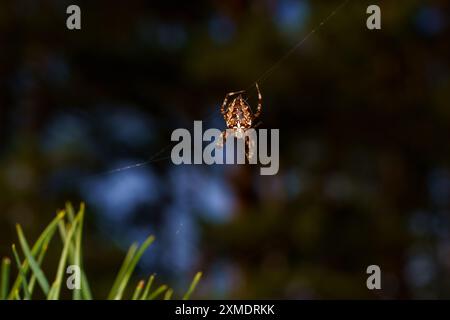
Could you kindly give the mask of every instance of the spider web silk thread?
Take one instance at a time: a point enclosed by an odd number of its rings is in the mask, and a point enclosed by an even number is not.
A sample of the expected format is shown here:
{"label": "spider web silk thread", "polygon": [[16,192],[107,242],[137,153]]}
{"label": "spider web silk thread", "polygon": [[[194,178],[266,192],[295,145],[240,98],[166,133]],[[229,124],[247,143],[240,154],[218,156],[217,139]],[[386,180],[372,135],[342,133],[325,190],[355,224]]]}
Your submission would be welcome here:
{"label": "spider web silk thread", "polygon": [[317,25],[305,36],[298,42],[293,46],[278,60],[257,78],[247,89],[248,90],[254,86],[256,82],[259,84],[264,82],[279,66],[299,48],[308,41],[310,37],[318,31],[341,9],[351,0],[345,0],[338,6],[326,17]]}
{"label": "spider web silk thread", "polygon": [[[255,83],[261,83],[267,79],[281,64],[299,48],[314,34],[318,31],[341,9],[351,0],[345,0],[338,6],[325,18],[304,37],[287,51],[283,56],[279,59],[256,79],[246,90],[247,91],[254,86]],[[156,153],[146,161],[114,169],[97,174],[96,176],[113,174],[121,172],[132,169],[138,168],[156,162],[168,159],[171,157],[167,156],[162,158],[156,158],[160,155],[176,142],[171,142]],[[215,111],[206,116],[205,120],[208,120],[217,112]]]}

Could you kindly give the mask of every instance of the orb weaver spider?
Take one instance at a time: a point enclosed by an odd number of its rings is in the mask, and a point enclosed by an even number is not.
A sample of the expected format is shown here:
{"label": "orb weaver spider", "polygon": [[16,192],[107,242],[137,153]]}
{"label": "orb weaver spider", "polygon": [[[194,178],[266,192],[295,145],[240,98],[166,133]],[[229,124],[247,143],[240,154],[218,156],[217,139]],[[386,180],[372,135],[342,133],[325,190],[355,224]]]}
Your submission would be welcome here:
{"label": "orb weaver spider", "polygon": [[[255,120],[260,116],[262,107],[262,97],[257,82],[255,84],[258,95],[258,102],[256,110],[254,114],[246,100],[243,98],[242,93],[247,92],[244,90],[227,93],[221,107],[221,114],[223,115],[227,128],[232,130],[233,134],[236,138],[240,139],[245,137],[245,131],[254,127]],[[245,153],[247,157],[250,160],[253,156],[252,152],[254,144],[254,140],[250,139],[245,141],[246,146],[249,151]],[[221,135],[218,144],[222,148],[228,136],[229,130],[224,130]],[[234,98],[229,102],[230,98],[237,95],[238,96]],[[249,148],[251,144],[252,148]]]}

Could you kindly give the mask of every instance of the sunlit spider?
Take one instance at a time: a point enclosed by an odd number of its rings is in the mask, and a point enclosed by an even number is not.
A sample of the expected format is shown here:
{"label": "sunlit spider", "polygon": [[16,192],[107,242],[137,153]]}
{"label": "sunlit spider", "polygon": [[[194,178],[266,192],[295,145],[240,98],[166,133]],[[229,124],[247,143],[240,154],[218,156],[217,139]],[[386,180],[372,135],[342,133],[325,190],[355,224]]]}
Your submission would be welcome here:
{"label": "sunlit spider", "polygon": [[[221,112],[224,117],[225,122],[228,129],[232,129],[235,137],[239,139],[243,138],[245,135],[245,131],[253,127],[256,119],[260,116],[262,107],[262,96],[257,83],[255,83],[258,96],[258,103],[254,115],[249,105],[241,94],[245,92],[245,90],[235,92],[231,92],[226,95],[221,108]],[[226,129],[221,135],[218,145],[222,147],[228,137]],[[246,140],[246,145],[248,150],[252,150],[248,145],[249,141]],[[253,154],[247,153],[247,158],[252,158]],[[234,98],[229,102],[230,98],[237,95],[238,96]],[[254,143],[254,141],[250,141],[250,143]]]}

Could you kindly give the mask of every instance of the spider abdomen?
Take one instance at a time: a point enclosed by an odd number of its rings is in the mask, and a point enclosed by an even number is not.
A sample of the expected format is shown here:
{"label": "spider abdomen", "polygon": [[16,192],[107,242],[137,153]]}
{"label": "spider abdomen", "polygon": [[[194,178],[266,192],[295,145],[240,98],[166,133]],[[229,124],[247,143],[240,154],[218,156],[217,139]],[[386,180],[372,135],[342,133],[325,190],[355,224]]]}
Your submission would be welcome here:
{"label": "spider abdomen", "polygon": [[252,123],[252,114],[248,105],[241,96],[234,99],[229,105],[225,116],[226,118],[226,123],[228,128],[242,128],[247,129],[251,127]]}

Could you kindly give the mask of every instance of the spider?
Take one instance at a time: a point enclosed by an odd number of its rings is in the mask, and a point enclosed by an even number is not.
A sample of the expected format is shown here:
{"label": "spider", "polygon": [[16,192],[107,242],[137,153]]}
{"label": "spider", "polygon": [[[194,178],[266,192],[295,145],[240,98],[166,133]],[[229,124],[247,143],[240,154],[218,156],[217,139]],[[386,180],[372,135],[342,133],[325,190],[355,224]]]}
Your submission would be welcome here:
{"label": "spider", "polygon": [[[227,93],[221,107],[221,112],[224,117],[225,122],[228,129],[232,129],[235,137],[239,139],[243,138],[245,135],[245,131],[253,127],[256,119],[260,116],[262,107],[262,96],[257,83],[255,83],[258,96],[258,102],[256,111],[254,115],[249,105],[243,97],[242,94],[245,90]],[[218,145],[222,147],[228,136],[227,130],[222,132]],[[245,153],[248,159],[252,158],[253,154],[249,153]],[[234,98],[229,102],[230,98],[238,95]],[[246,146],[248,147],[248,142],[246,139]],[[254,145],[254,141],[250,141],[251,144]],[[247,148],[251,151],[254,148]]]}

